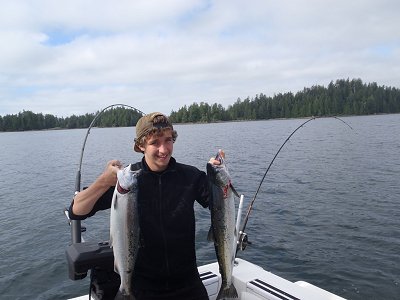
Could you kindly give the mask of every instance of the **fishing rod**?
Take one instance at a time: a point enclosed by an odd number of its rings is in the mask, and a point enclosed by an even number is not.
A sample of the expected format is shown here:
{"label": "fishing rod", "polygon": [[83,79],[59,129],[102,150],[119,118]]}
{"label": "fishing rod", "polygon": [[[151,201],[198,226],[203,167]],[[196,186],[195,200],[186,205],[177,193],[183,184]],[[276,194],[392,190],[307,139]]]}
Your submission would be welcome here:
{"label": "fishing rod", "polygon": [[[255,201],[258,194],[261,188],[263,182],[272,165],[280,152],[284,146],[297,131],[309,122],[319,117],[312,116],[312,117],[298,126],[286,139],[280,147],[271,161],[261,180],[259,185],[253,198],[250,204],[245,217],[244,220],[242,228],[239,232],[238,245],[236,251],[240,250],[244,250],[248,243],[248,238],[244,231],[247,225],[247,223]],[[331,116],[334,118],[342,122],[347,125],[350,129],[353,129],[348,123],[341,119],[335,116]]]}
{"label": "fishing rod", "polygon": [[353,128],[346,122],[340,118],[335,116],[331,116],[334,118],[342,122],[346,125],[351,129],[353,130]]}
{"label": "fishing rod", "polygon": [[[81,174],[82,164],[85,147],[87,140],[89,134],[91,129],[94,125],[97,119],[107,110],[111,108],[116,106],[120,106],[127,107],[132,109],[143,116],[145,113],[134,107],[129,105],[118,103],[120,104],[113,104],[106,107],[99,112],[97,114],[92,121],[89,126],[86,133],[82,147],[80,157],[78,169],[76,176],[75,183],[75,191],[74,196],[81,191]],[[80,220],[70,220],[71,229],[72,243],[81,243],[81,235],[82,229]]]}

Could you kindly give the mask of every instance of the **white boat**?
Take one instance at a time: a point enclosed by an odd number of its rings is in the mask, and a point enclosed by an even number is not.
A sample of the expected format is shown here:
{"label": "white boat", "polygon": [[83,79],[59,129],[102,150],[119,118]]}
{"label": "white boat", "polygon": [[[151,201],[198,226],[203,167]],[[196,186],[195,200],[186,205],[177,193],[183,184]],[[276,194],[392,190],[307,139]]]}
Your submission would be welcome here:
{"label": "white boat", "polygon": [[[285,279],[265,270],[259,266],[243,259],[236,258],[233,270],[233,282],[238,292],[239,297],[238,300],[321,300],[343,300],[343,298],[304,281],[300,281],[292,282]],[[101,267],[107,266],[112,269],[113,259],[112,253],[107,243],[81,243],[71,245],[67,250],[67,258],[69,266],[70,278],[75,280],[84,278],[88,270],[97,264]],[[222,283],[218,263],[216,262],[198,267],[199,273],[205,287],[206,287],[210,300],[215,300]],[[88,299],[88,295],[84,295],[70,300],[84,300]],[[109,298],[98,298],[93,292],[90,299],[111,299]]]}

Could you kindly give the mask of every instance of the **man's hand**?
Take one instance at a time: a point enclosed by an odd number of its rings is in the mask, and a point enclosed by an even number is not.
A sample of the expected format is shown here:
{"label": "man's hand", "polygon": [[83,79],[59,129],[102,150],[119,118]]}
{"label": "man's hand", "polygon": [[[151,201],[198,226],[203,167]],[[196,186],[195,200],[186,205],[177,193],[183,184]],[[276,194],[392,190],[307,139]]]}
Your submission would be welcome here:
{"label": "man's hand", "polygon": [[220,156],[221,156],[223,160],[225,158],[225,154],[223,150],[221,149],[220,148],[216,157],[215,157],[211,157],[209,161],[210,164],[216,165],[220,165],[221,163],[221,162],[217,157]]}
{"label": "man's hand", "polygon": [[101,176],[101,178],[106,185],[109,186],[114,186],[116,185],[117,177],[117,172],[123,167],[122,163],[118,160],[112,160],[107,163],[106,167]]}
{"label": "man's hand", "polygon": [[89,213],[93,208],[95,204],[102,195],[111,187],[116,185],[117,179],[117,173],[122,167],[122,163],[117,160],[112,160],[107,163],[105,170],[103,172],[88,188],[81,191],[75,195],[74,199],[74,203],[72,209],[73,214],[78,215],[85,215]]}

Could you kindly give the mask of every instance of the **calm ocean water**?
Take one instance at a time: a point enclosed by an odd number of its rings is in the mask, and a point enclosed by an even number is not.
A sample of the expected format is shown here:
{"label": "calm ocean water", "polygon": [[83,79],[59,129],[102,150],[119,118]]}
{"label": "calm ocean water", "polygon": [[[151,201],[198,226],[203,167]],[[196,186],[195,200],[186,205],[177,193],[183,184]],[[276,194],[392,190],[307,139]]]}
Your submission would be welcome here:
{"label": "calm ocean water", "polygon": [[[400,114],[341,118],[352,126],[353,130],[337,119],[329,118],[311,121],[298,131],[284,147],[267,175],[256,201],[246,230],[252,244],[238,256],[258,264],[264,268],[291,281],[304,280],[349,299],[400,299]],[[0,133],[0,162],[2,169],[0,185],[0,222],[1,226],[0,245],[0,299],[64,299],[88,293],[88,280],[72,281],[68,279],[64,249],[70,242],[70,230],[62,209],[69,204],[74,192],[74,182],[86,129],[34,132]],[[290,133],[305,120],[298,119],[194,125],[177,125],[178,135],[174,155],[178,161],[194,165],[203,170],[207,161],[220,148],[225,150],[228,164],[236,189],[245,196],[245,208],[251,200],[270,161]],[[109,159],[117,158],[126,163],[137,161],[142,156],[132,151],[134,132],[133,128],[94,129],[88,137],[82,168],[82,186],[90,184],[103,169]],[[210,223],[208,211],[197,206],[197,254],[199,265],[215,261],[214,247],[205,240]],[[86,240],[102,241],[108,239],[109,212],[102,212],[82,224],[88,228]]]}

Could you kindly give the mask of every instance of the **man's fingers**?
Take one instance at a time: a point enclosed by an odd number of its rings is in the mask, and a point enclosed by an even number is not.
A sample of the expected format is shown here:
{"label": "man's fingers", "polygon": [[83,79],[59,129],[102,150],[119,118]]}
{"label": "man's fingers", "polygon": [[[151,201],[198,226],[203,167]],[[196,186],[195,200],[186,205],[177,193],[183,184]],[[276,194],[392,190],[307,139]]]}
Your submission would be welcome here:
{"label": "man's fingers", "polygon": [[112,160],[111,162],[110,160],[110,165],[116,167],[120,169],[124,166],[123,165],[119,160]]}

